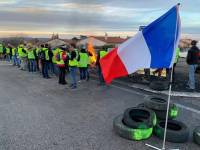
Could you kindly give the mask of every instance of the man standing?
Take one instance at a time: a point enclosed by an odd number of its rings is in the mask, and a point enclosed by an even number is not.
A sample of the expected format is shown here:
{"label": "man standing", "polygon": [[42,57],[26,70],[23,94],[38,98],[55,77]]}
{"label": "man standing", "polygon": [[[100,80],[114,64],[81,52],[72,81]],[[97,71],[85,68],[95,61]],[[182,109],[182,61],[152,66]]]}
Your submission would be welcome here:
{"label": "man standing", "polygon": [[29,47],[27,53],[28,51],[28,64],[29,72],[36,72],[36,61],[35,60],[36,56],[34,55],[36,55],[32,46]]}
{"label": "man standing", "polygon": [[66,80],[65,79],[66,70],[65,69],[65,64],[67,57],[67,55],[65,51],[63,49],[65,48],[57,48],[56,51],[57,51],[56,58],[56,62],[59,69],[59,79],[58,83],[63,85],[67,84]]}
{"label": "man standing", "polygon": [[21,44],[18,48],[18,52],[21,62],[21,68],[19,69],[23,70],[26,70],[27,66],[27,51],[25,49],[24,45]]}
{"label": "man standing", "polygon": [[187,63],[189,66],[189,77],[188,86],[189,86],[188,88],[192,90],[195,90],[195,71],[197,67],[197,66],[199,63],[199,56],[198,58],[199,50],[197,46],[196,47],[197,41],[193,40],[191,43],[192,46],[188,52],[187,57]]}
{"label": "man standing", "polygon": [[11,59],[10,57],[10,53],[11,53],[9,45],[7,45],[6,50],[6,59],[9,63]]}
{"label": "man standing", "polygon": [[71,79],[71,86],[70,84],[71,89],[75,89],[77,88],[76,73],[78,65],[77,56],[76,51],[74,49],[73,45],[72,45],[69,50],[70,50],[69,66],[69,68]]}
{"label": "man standing", "polygon": [[50,78],[48,73],[49,61],[49,53],[48,44],[46,44],[44,45],[46,46],[42,45],[41,54],[40,53],[41,57],[40,55],[41,59],[42,67],[42,72],[43,78],[49,79]]}
{"label": "man standing", "polygon": [[78,58],[79,63],[80,77],[80,81],[85,80],[86,80],[87,70],[88,63],[89,61],[89,57],[87,53],[85,48],[82,48],[80,53],[79,54],[79,60]]}
{"label": "man standing", "polygon": [[12,58],[13,64],[15,67],[18,63],[17,62],[17,51],[15,47],[13,47],[12,50]]}

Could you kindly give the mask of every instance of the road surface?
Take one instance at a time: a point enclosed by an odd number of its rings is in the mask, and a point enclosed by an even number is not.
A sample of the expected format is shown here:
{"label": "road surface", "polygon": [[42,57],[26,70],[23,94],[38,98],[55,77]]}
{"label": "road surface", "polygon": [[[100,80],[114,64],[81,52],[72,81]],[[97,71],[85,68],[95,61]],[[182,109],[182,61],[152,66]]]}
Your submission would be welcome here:
{"label": "road surface", "polygon": [[[130,141],[122,138],[115,134],[112,126],[113,118],[122,113],[126,108],[135,106],[144,101],[144,97],[148,95],[148,93],[143,93],[140,91],[134,91],[125,87],[113,86],[98,86],[96,81],[85,82],[78,85],[78,90],[72,90],[66,86],[58,85],[56,77],[49,79],[43,79],[38,73],[34,74],[22,71],[17,68],[5,63],[0,62],[0,150],[146,150],[145,143],[150,143],[160,147],[162,141],[153,136],[149,140],[140,142]],[[180,108],[180,115],[177,119],[185,122],[189,127],[191,134],[194,127],[200,124],[200,119],[198,111],[191,111],[200,109],[200,100],[196,99],[191,99],[173,98],[174,102],[178,103],[186,108]],[[167,143],[167,147],[174,148],[181,148],[181,150],[198,150],[199,146],[193,144],[191,136],[190,139],[186,144],[179,144]]]}

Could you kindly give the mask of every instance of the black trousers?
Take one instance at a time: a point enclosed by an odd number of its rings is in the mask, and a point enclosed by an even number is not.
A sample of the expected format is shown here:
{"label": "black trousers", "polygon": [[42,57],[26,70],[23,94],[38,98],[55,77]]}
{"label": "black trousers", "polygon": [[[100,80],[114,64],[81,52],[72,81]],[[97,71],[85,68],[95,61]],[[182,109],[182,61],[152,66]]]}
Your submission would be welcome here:
{"label": "black trousers", "polygon": [[65,67],[59,67],[59,84],[66,84],[65,75],[66,74]]}

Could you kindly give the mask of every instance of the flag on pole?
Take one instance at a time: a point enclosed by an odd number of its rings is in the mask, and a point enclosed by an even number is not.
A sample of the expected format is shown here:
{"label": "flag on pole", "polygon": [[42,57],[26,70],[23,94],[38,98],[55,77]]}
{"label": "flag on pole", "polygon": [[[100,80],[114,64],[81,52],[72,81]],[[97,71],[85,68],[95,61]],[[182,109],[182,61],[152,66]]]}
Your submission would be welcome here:
{"label": "flag on pole", "polygon": [[102,68],[102,73],[107,84],[109,83],[114,79],[119,77],[126,76],[135,72],[139,69],[146,68],[171,68],[174,62],[175,58],[176,50],[175,50],[178,45],[180,34],[180,19],[178,5],[177,5],[172,8],[166,13],[137,33],[136,35],[120,45],[119,47],[112,50],[105,56],[100,60],[101,70]]}

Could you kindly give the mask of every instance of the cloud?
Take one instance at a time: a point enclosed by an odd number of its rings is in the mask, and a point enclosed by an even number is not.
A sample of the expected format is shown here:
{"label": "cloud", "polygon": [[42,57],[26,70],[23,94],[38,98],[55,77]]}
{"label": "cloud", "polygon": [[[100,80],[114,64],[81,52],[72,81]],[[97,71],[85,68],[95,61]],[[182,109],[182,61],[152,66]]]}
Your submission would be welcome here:
{"label": "cloud", "polygon": [[1,22],[0,26],[0,30],[5,31],[12,31],[37,32],[52,32],[71,33],[75,34],[82,33],[102,33],[107,32],[119,34],[128,34],[137,31],[139,26],[148,24],[160,16],[165,12],[171,7],[180,1],[182,4],[180,9],[182,21],[183,31],[187,33],[200,33],[200,20],[198,20],[200,14],[198,6],[200,6],[200,1],[198,0],[189,1],[185,0],[169,0],[164,2],[163,0],[154,0],[150,1],[142,0],[127,0],[125,1],[119,0],[59,0],[14,0],[0,0],[0,18]]}

